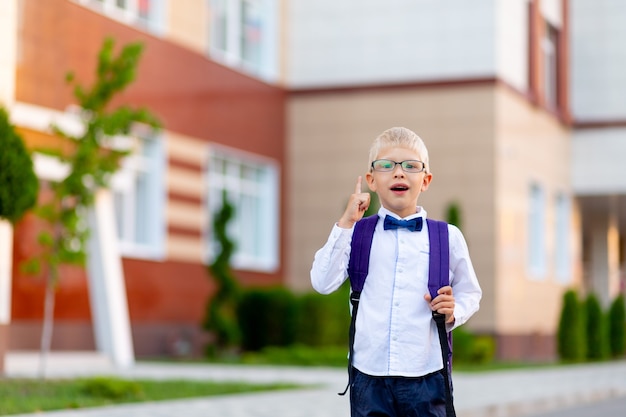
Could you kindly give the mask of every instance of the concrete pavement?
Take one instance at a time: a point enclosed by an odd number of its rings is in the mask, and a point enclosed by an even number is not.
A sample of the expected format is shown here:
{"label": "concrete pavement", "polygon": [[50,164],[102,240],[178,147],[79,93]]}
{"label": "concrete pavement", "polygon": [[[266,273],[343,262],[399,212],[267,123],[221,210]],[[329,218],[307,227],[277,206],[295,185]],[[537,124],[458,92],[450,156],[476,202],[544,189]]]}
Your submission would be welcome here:
{"label": "concrete pavement", "polygon": [[[345,387],[346,373],[343,369],[255,366],[217,365],[139,362],[129,369],[115,369],[105,359],[94,354],[73,352],[65,354],[56,353],[48,360],[47,377],[69,377],[93,375],[114,375],[127,378],[178,379],[196,379],[224,381],[276,382],[285,381],[312,386],[308,388],[285,391],[229,395],[192,399],[146,403],[43,413],[47,417],[285,417],[349,417],[348,398],[336,395]],[[458,417],[504,417],[521,416],[604,399],[626,396],[626,361],[554,367],[548,368],[469,373],[454,372],[455,404]],[[10,377],[31,377],[37,375],[37,354],[9,353],[6,362],[6,375]]]}

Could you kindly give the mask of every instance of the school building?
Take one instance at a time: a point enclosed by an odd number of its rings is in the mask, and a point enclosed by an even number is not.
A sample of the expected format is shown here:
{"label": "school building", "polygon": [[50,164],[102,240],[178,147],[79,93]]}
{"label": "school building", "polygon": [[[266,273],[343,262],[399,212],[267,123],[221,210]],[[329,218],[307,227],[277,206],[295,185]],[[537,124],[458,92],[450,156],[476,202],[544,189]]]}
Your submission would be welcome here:
{"label": "school building", "polygon": [[373,1],[292,1],[290,12],[288,131],[289,188],[290,226],[291,252],[288,277],[305,285],[312,253],[324,242],[332,224],[342,213],[357,176],[366,172],[369,145],[377,134],[390,126],[403,125],[417,131],[429,148],[433,180],[428,191],[419,198],[431,217],[444,219],[451,204],[459,208],[464,233],[484,294],[480,311],[468,322],[470,329],[496,337],[498,357],[512,359],[553,357],[563,291],[571,287],[596,292],[606,305],[623,289],[626,218],[626,166],[619,161],[626,150],[626,78],[623,40],[626,20],[626,5],[615,1],[507,0],[391,1],[383,6]]}
{"label": "school building", "polygon": [[[71,93],[63,82],[65,71],[74,70],[78,79],[89,80],[103,37],[114,36],[119,45],[138,39],[146,44],[137,79],[119,101],[149,107],[162,119],[165,128],[155,137],[134,137],[139,149],[124,165],[110,192],[100,195],[91,224],[97,230],[117,230],[117,234],[98,233],[95,255],[120,268],[67,268],[59,285],[53,349],[119,349],[121,357],[200,353],[205,338],[199,326],[213,287],[205,266],[214,252],[209,225],[224,189],[233,197],[238,214],[232,232],[239,244],[233,267],[245,285],[285,284],[297,291],[310,291],[309,272],[313,257],[344,208],[357,176],[366,173],[368,150],[373,138],[390,126],[405,126],[419,133],[429,149],[434,182],[419,200],[431,217],[444,219],[451,205],[460,209],[461,223],[484,294],[480,312],[467,324],[473,331],[495,336],[500,359],[541,359],[555,357],[555,334],[564,290],[595,291],[606,305],[623,289],[626,227],[626,167],[620,159],[626,153],[626,59],[622,53],[626,32],[626,3],[609,0],[395,0],[382,3],[374,0],[185,0],[5,0],[0,3],[0,46],[9,53],[0,55],[0,100],[30,147],[53,140],[47,128],[52,121],[75,124]],[[30,215],[5,235],[13,268],[7,268],[7,252],[0,250],[0,291],[11,303],[0,304],[0,331],[11,350],[37,350],[43,306],[43,280],[24,276],[16,266],[33,251],[34,218]],[[60,168],[51,159],[36,157],[41,183],[58,178]],[[127,314],[111,313],[112,301],[93,290],[100,285],[128,304]],[[114,316],[115,328],[105,320]]]}

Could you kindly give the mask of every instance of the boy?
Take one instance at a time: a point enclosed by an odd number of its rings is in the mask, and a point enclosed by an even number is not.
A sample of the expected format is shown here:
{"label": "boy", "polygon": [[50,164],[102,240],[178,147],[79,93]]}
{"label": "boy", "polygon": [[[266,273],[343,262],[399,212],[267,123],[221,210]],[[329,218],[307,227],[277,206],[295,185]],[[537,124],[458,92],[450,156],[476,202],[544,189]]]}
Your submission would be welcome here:
{"label": "boy", "polygon": [[[427,150],[422,140],[409,129],[398,127],[387,130],[375,139],[369,153],[369,169],[365,176],[369,188],[377,194],[381,205],[371,247],[368,275],[362,291],[357,315],[352,364],[354,372],[350,387],[351,417],[370,416],[445,416],[445,388],[441,347],[431,311],[444,314],[448,332],[466,322],[478,309],[482,293],[472,265],[464,238],[458,228],[448,224],[450,285],[441,288],[433,300],[428,292],[429,242],[425,210],[417,204],[420,193],[427,190],[432,179]],[[370,203],[369,193],[361,192],[363,178],[359,177],[344,213],[334,226],[326,244],[316,253],[311,272],[311,282],[316,291],[326,295],[339,288],[346,280],[354,225],[362,218]],[[385,229],[385,218],[412,220],[417,232],[405,227]]]}

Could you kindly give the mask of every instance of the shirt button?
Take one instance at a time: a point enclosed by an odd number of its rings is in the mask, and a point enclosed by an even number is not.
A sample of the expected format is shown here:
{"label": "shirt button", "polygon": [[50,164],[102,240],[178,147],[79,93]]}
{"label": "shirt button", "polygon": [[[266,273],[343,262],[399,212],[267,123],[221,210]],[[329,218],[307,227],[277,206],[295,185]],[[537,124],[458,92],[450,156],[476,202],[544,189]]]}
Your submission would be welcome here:
{"label": "shirt button", "polygon": [[394,304],[395,306],[399,306],[399,302],[395,302]]}

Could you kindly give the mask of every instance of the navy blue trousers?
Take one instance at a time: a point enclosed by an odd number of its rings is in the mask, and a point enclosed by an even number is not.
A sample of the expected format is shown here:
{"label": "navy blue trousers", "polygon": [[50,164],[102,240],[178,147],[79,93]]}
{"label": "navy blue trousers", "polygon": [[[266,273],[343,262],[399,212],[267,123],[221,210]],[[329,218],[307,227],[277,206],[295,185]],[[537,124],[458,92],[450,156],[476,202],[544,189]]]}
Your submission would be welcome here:
{"label": "navy blue trousers", "polygon": [[350,389],[350,399],[351,417],[446,417],[445,401],[446,397],[444,377],[440,371],[421,377],[385,377],[369,376],[354,368],[354,379]]}

